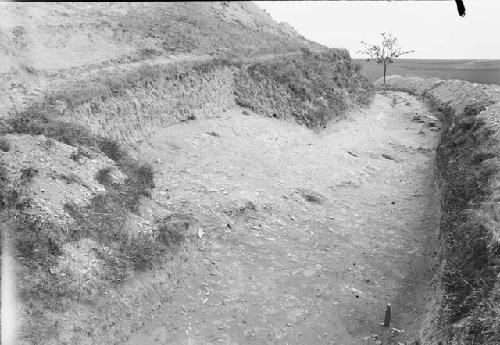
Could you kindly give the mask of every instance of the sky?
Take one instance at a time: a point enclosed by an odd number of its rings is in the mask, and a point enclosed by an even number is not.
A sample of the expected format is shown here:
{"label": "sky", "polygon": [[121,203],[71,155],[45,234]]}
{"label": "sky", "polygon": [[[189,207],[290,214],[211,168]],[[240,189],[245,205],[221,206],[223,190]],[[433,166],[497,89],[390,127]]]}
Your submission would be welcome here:
{"label": "sky", "polygon": [[379,43],[381,39],[380,32],[388,32],[396,36],[403,50],[416,50],[404,58],[439,59],[500,59],[500,0],[463,0],[466,8],[466,17],[459,17],[454,0],[448,1],[256,1],[256,5],[266,10],[275,20],[288,22],[304,37],[330,47],[347,48],[353,58],[364,57],[356,52],[363,48],[360,42]]}

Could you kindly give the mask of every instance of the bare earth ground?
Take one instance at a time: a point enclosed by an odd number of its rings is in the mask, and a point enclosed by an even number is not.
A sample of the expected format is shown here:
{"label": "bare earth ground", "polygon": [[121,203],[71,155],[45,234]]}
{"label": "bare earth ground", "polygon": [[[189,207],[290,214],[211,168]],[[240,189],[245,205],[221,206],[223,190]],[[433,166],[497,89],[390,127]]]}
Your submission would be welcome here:
{"label": "bare earth ground", "polygon": [[[176,273],[158,272],[154,274],[177,280],[176,288],[169,288],[154,317],[128,339],[127,344],[337,344],[383,344],[402,342],[413,337],[425,305],[433,268],[433,249],[438,221],[438,204],[434,175],[434,154],[438,135],[425,124],[411,121],[413,114],[428,114],[428,108],[413,97],[401,92],[376,96],[371,108],[348,115],[348,119],[335,124],[319,134],[295,124],[254,115],[243,115],[241,109],[230,109],[215,119],[187,122],[173,126],[140,148],[141,157],[152,157],[157,173],[154,200],[188,219],[197,240]],[[380,326],[387,302],[393,305],[393,322],[390,326],[407,331],[391,340],[389,329]]]}

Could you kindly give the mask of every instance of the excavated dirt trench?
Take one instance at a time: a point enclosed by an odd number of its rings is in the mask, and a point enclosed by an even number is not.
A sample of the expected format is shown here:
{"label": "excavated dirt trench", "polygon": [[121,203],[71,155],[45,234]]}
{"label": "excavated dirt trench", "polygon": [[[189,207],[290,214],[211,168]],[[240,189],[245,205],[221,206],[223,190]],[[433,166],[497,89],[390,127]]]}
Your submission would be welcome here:
{"label": "excavated dirt trench", "polygon": [[[438,132],[425,123],[411,121],[413,116],[430,114],[430,110],[414,97],[404,93],[394,92],[376,96],[370,108],[349,114],[347,119],[335,124],[318,134],[298,125],[253,114],[245,116],[240,108],[231,109],[215,118],[173,125],[140,147],[140,156],[152,158],[157,173],[153,198],[159,204],[187,220],[193,238],[175,271],[160,270],[139,279],[144,282],[153,279],[166,282],[156,284],[150,295],[158,305],[153,317],[129,337],[127,344],[372,344],[405,342],[415,338],[430,295],[439,213],[439,206],[434,170]],[[387,302],[392,304],[394,329],[381,327]],[[123,291],[132,291],[131,285]]]}

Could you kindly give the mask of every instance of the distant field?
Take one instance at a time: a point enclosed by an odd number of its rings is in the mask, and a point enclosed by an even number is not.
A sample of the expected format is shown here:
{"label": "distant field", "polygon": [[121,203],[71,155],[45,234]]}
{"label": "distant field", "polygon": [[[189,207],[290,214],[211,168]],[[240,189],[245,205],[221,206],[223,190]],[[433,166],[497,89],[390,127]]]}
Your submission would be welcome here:
{"label": "distant field", "polygon": [[[442,60],[420,59],[401,59],[392,64],[388,68],[388,75],[416,76],[423,77],[436,77],[442,79],[460,79],[478,83],[491,84],[496,84],[500,85],[500,60]],[[371,81],[376,80],[382,76],[382,65],[377,65],[375,61],[366,62],[366,59],[353,59],[353,61],[362,63],[362,73]]]}

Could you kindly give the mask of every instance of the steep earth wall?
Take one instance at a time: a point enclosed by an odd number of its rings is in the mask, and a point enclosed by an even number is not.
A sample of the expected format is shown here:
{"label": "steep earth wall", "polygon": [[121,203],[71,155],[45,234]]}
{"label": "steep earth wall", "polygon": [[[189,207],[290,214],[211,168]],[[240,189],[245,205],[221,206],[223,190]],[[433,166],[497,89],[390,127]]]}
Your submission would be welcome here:
{"label": "steep earth wall", "polygon": [[184,121],[206,118],[220,114],[228,108],[234,106],[233,85],[234,68],[226,66],[212,66],[208,64],[167,75],[157,76],[139,81],[133,86],[113,91],[84,103],[71,107],[67,103],[59,102],[60,120],[67,122],[76,123],[87,128],[94,134],[105,137],[120,143],[130,143],[143,140],[167,126]]}
{"label": "steep earth wall", "polygon": [[[118,68],[114,71],[110,71],[97,82],[91,77],[63,86],[62,90],[53,90],[43,98],[18,112],[11,111],[7,122],[22,118],[22,125],[14,126],[22,131],[39,134],[34,123],[42,116],[48,121],[56,122],[70,126],[81,126],[94,135],[112,140],[120,144],[133,144],[146,139],[151,135],[165,127],[179,122],[215,116],[238,104],[249,108],[262,115],[292,119],[311,128],[325,126],[327,122],[340,116],[349,108],[357,104],[367,104],[373,92],[372,86],[352,67],[348,53],[333,49],[323,53],[313,53],[306,50],[300,55],[270,58],[269,61],[243,64],[235,61],[214,59],[183,63],[161,62],[145,66],[138,65],[135,70],[125,72]],[[319,61],[315,65],[310,61]]]}
{"label": "steep earth wall", "polygon": [[[436,79],[405,78],[393,76],[387,79],[387,88],[406,91],[420,96],[429,101],[441,114],[442,130],[437,156],[441,193],[441,217],[439,233],[441,265],[436,274],[437,289],[435,310],[422,329],[423,343],[466,344],[500,344],[500,204],[500,87],[471,83],[459,80],[444,81]],[[376,85],[382,86],[379,80]]]}

